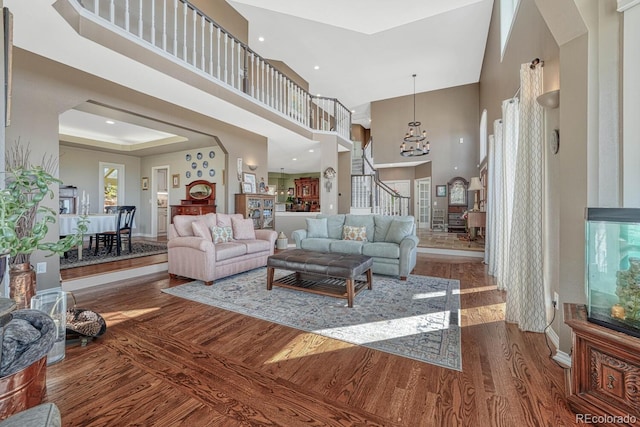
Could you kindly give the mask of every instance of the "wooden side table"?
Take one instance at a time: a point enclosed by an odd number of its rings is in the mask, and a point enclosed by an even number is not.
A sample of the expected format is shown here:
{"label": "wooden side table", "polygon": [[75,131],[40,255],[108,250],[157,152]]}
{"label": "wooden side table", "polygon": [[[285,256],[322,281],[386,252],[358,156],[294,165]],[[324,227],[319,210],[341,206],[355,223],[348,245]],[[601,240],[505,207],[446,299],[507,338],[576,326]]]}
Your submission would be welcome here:
{"label": "wooden side table", "polygon": [[469,241],[476,240],[478,233],[478,229],[482,229],[486,227],[486,212],[482,211],[469,211],[467,214],[467,226],[469,230]]}

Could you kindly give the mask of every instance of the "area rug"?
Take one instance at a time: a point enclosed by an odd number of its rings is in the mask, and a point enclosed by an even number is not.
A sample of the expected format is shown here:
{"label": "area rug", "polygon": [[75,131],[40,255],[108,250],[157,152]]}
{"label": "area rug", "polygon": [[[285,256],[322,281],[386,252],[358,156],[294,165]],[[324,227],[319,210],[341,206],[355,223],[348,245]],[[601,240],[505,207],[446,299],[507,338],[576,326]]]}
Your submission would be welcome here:
{"label": "area rug", "polygon": [[[373,290],[364,290],[355,297],[353,308],[348,308],[346,300],[273,286],[273,291],[266,291],[266,269],[262,268],[215,281],[214,285],[206,286],[199,280],[175,287],[163,289],[165,293],[291,327],[374,349],[456,370],[461,370],[460,331],[458,321],[459,301],[459,281],[432,277],[411,275],[404,281],[387,276],[373,275]],[[276,279],[291,272],[276,270]]]}
{"label": "area rug", "polygon": [[83,248],[82,256],[82,260],[78,261],[77,256],[77,249],[73,249],[67,252],[67,258],[60,257],[60,270],[103,263],[129,259],[152,255],[167,253],[167,248],[166,243],[160,242],[132,242],[132,251],[130,254],[127,249],[122,250],[120,256],[117,256],[114,248],[110,254],[101,248],[97,255],[94,255],[94,249]]}

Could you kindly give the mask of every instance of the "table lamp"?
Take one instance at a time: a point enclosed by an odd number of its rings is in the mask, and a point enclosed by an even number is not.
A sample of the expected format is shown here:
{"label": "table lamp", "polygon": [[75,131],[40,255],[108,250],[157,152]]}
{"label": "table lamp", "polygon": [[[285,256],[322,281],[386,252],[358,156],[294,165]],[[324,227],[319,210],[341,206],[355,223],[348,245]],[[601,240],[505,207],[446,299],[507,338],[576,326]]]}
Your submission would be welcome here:
{"label": "table lamp", "polygon": [[474,196],[474,206],[472,210],[475,211],[479,211],[478,191],[483,189],[481,182],[479,177],[472,177],[470,183],[470,187],[469,185],[468,191],[475,191]]}

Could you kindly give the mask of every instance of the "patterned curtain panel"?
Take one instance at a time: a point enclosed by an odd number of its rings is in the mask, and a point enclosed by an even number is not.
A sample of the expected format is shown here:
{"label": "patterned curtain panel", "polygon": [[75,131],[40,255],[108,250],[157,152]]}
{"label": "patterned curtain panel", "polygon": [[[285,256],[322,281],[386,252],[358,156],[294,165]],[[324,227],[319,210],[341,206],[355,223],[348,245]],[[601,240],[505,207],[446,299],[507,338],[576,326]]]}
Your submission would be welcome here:
{"label": "patterned curtain panel", "polygon": [[513,193],[512,232],[509,239],[509,249],[506,278],[502,285],[507,288],[506,320],[518,324],[520,329],[527,331],[543,332],[546,325],[545,295],[543,279],[543,235],[542,231],[543,205],[543,133],[544,129],[543,118],[543,108],[535,101],[543,90],[542,67],[538,66],[531,70],[529,63],[521,65],[520,75],[521,83],[521,95],[519,114],[519,131],[514,174],[514,180],[505,182],[514,184]]}
{"label": "patterned curtain panel", "polygon": [[[496,120],[494,124],[494,134],[488,135],[487,150],[487,170],[489,182],[494,183],[488,187],[485,207],[487,214],[486,226],[487,230],[495,230],[495,202],[494,198],[496,193],[494,187],[497,182],[495,178],[496,161],[495,158],[495,125],[500,121]],[[486,238],[484,256],[484,263],[488,265],[488,272],[490,275],[494,275],[495,263],[492,255],[495,250],[496,241],[494,232],[484,233],[487,234]]]}

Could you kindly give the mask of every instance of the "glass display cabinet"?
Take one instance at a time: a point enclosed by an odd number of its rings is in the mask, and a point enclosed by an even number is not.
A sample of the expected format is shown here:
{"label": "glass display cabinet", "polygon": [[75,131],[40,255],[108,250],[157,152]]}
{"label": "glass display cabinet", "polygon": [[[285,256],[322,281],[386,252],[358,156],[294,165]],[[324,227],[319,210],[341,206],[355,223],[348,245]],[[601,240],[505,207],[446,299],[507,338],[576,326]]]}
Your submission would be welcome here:
{"label": "glass display cabinet", "polygon": [[587,313],[589,321],[640,338],[640,209],[632,208],[586,208],[586,269]]}

